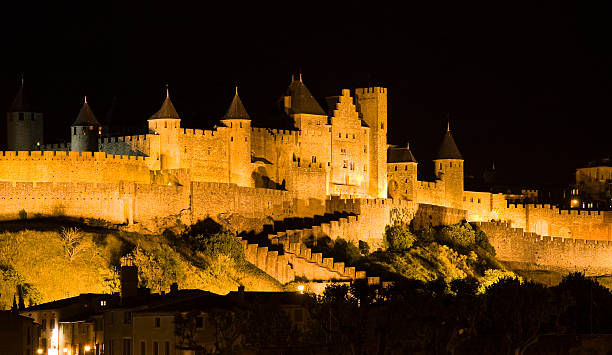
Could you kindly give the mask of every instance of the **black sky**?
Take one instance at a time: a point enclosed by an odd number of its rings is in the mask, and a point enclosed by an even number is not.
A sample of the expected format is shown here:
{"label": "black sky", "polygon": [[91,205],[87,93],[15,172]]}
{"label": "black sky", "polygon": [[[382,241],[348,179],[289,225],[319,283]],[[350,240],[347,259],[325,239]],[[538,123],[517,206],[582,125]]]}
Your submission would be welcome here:
{"label": "black sky", "polygon": [[446,115],[450,112],[452,132],[464,156],[469,174],[478,175],[492,164],[512,181],[530,184],[566,180],[577,166],[612,154],[612,4],[606,1],[554,2],[497,2],[481,3],[407,2],[396,8],[380,2],[378,9],[347,1],[336,5],[284,3],[266,7],[229,2],[222,9],[205,2],[182,8],[168,2],[152,5],[148,2],[125,1],[92,6],[57,7],[54,3],[6,11],[2,22],[6,36],[0,76],[0,109],[5,111],[12,100],[23,71],[38,106],[46,113],[47,141],[67,140],[69,125],[77,115],[84,94],[100,119],[117,96],[117,116],[127,124],[142,125],[162,102],[165,82],[170,84],[172,97],[186,127],[208,127],[224,113],[233,95],[236,82],[248,112],[259,122],[264,122],[294,72],[302,71],[305,83],[323,105],[325,96],[337,95],[341,89],[377,85],[389,87],[389,143],[405,144],[408,140],[422,168],[428,169],[446,125]]}

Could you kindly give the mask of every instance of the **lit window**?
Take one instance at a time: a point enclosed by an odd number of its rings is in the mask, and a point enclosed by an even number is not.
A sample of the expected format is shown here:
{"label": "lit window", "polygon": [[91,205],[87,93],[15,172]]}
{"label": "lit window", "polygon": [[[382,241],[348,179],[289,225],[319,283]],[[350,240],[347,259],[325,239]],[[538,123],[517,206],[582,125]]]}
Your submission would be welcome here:
{"label": "lit window", "polygon": [[347,168],[348,162],[349,161],[345,160],[343,162],[343,168]]}

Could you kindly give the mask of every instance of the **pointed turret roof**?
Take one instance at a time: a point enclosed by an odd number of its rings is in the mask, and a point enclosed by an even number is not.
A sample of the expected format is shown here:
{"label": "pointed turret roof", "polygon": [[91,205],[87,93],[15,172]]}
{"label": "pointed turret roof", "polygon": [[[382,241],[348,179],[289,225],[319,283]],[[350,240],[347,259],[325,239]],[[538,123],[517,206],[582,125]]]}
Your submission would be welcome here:
{"label": "pointed turret roof", "polygon": [[101,126],[88,104],[86,96],[85,95],[84,103],[77,117],[72,126]]}
{"label": "pointed turret roof", "polygon": [[226,113],[223,117],[225,119],[250,119],[250,118],[238,94],[238,90],[236,86],[235,95]]}
{"label": "pointed turret roof", "polygon": [[303,114],[326,115],[325,112],[302,81],[301,73],[298,80],[294,80],[292,77],[292,81],[288,87],[286,95],[291,97],[291,113],[296,114],[305,113]]}
{"label": "pointed turret roof", "polygon": [[455,159],[462,160],[463,158],[454,140],[450,131],[450,124],[447,125],[447,130],[440,145],[436,160],[437,159]]}
{"label": "pointed turret roof", "polygon": [[22,76],[21,85],[12,104],[10,108],[10,112],[33,112],[33,109],[26,91],[24,87],[24,80]]}
{"label": "pointed turret roof", "polygon": [[401,163],[412,162],[417,163],[415,158],[410,149],[409,144],[405,147],[389,147],[387,151],[387,163]]}
{"label": "pointed turret roof", "polygon": [[180,118],[169,96],[169,90],[167,85],[166,88],[166,97],[160,109],[154,114],[149,119],[180,119]]}

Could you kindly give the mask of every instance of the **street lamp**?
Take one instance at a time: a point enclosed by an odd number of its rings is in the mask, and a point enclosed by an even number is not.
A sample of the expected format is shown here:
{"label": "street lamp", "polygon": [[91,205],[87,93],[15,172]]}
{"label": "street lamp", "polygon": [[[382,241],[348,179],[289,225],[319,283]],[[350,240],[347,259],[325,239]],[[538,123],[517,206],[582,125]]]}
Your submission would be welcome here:
{"label": "street lamp", "polygon": [[84,348],[85,353],[89,352],[91,349],[92,348],[88,345],[87,344]]}

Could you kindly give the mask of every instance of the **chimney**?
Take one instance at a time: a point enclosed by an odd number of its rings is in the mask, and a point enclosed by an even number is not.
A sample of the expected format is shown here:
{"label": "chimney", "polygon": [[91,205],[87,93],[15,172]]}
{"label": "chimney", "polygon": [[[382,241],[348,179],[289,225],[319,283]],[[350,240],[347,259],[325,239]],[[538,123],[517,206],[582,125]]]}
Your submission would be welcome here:
{"label": "chimney", "polygon": [[120,274],[121,294],[121,298],[124,299],[133,297],[137,296],[138,292],[138,268],[135,266],[122,266],[121,269]]}

